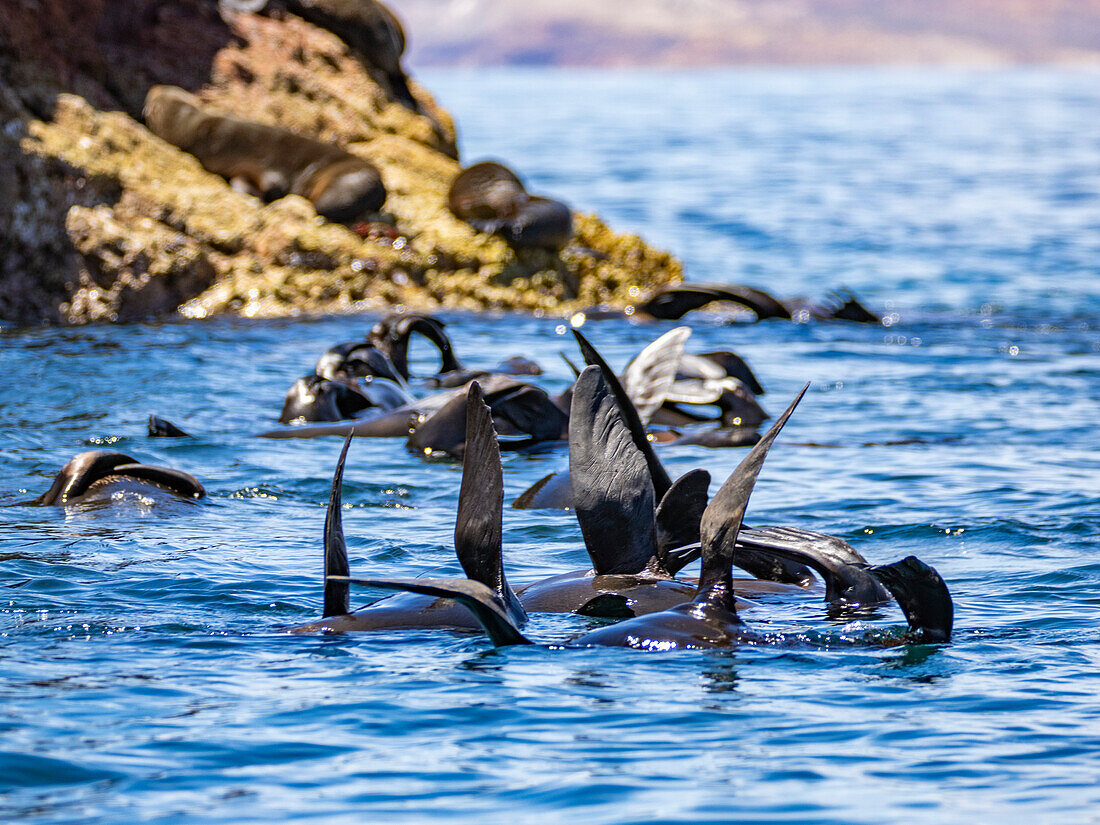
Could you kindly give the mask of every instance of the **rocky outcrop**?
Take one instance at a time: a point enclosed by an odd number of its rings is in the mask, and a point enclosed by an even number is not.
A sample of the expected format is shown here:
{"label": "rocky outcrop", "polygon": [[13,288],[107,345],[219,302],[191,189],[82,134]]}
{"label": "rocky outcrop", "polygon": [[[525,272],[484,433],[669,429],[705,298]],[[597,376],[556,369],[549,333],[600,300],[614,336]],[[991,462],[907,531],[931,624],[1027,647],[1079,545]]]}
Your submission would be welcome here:
{"label": "rocky outcrop", "polygon": [[[594,216],[577,215],[575,240],[560,253],[515,249],[455,218],[447,208],[447,188],[459,170],[453,121],[415,81],[408,84],[419,112],[394,100],[387,77],[360,59],[336,36],[292,15],[239,14],[224,22],[212,0],[92,0],[75,5],[59,0],[8,0],[0,26],[0,320],[21,324],[136,319],[181,313],[192,318],[231,312],[248,316],[355,310],[401,304],[410,307],[513,308],[538,312],[564,312],[583,305],[633,303],[640,289],[680,280],[679,264],[634,236],[615,234]],[[231,189],[225,180],[204,170],[195,158],[154,136],[140,122],[144,93],[157,82],[184,86],[215,108],[340,145],[378,166],[389,194],[379,222],[351,227],[324,222],[306,200],[293,195],[267,204]]]}

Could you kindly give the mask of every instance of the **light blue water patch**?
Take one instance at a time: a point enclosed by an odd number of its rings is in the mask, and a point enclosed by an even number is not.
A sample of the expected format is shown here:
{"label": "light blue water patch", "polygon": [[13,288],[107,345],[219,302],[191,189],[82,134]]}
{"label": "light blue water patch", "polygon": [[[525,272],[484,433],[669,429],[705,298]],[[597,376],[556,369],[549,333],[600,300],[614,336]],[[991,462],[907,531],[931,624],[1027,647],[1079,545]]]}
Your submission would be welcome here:
{"label": "light blue water patch", "polygon": [[[866,648],[850,640],[902,624],[895,606],[853,624],[830,620],[819,591],[764,599],[743,618],[789,643],[702,654],[533,648],[492,650],[481,635],[414,631],[338,637],[290,636],[282,628],[319,617],[322,520],[340,440],[268,441],[251,436],[274,425],[286,390],[329,345],[366,334],[374,316],[0,331],[3,470],[0,501],[0,822],[97,823],[583,822],[587,823],[1087,821],[1100,806],[1095,778],[1100,767],[1100,439],[1100,151],[1097,74],[1048,72],[446,72],[424,78],[459,120],[466,158],[502,157],[524,175],[533,191],[556,195],[677,252],[694,280],[741,282],[815,299],[845,283],[875,311],[897,313],[891,326],[777,322],[727,326],[714,314],[691,317],[690,350],[734,349],[748,360],[768,391],[761,403],[775,415],[807,380],[814,385],[768,459],[748,512],[749,524],[786,523],[838,534],[876,563],[914,553],[941,570],[956,599],[956,638],[949,646]],[[345,474],[344,520],[354,574],[458,574],[451,543],[461,466],[411,455],[395,440],[354,441]],[[63,462],[84,449],[112,449],[195,473],[210,493],[202,502],[58,509],[16,506],[44,491]],[[559,319],[447,313],[448,329],[464,362],[486,368],[515,353],[540,361],[550,391],[566,388],[571,374],[556,352],[576,353]],[[505,510],[505,561],[515,582],[588,566],[577,524],[568,513]],[[586,323],[585,332],[616,367],[673,324]],[[503,456],[507,500],[567,461],[562,449]],[[660,455],[674,476],[701,465],[721,482],[744,451],[662,446]],[[537,640],[562,642],[590,620],[536,613],[528,629]],[[144,419],[156,412],[197,435],[191,440],[147,439]],[[357,604],[380,594],[355,590]]]}

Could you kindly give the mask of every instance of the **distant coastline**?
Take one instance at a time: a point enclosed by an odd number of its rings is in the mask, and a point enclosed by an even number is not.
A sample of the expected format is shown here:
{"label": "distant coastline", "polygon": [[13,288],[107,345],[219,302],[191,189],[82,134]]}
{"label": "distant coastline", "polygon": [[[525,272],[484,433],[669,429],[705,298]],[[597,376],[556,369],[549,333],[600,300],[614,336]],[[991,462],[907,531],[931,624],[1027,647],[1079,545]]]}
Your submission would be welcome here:
{"label": "distant coastline", "polygon": [[517,66],[666,67],[847,65],[1003,66],[1037,64],[1100,66],[1100,0],[812,0],[523,0],[393,0],[392,5],[411,32],[409,61],[412,66]]}

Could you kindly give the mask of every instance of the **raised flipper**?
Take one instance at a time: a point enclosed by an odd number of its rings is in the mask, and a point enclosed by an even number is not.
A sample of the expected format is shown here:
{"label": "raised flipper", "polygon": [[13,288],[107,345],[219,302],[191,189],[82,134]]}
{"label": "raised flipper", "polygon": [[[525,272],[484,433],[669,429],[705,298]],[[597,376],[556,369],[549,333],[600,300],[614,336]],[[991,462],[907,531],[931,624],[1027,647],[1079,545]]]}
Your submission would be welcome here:
{"label": "raised flipper", "polygon": [[408,351],[409,339],[413,333],[421,334],[436,346],[439,351],[441,359],[440,374],[462,369],[462,366],[455,356],[449,339],[444,330],[445,324],[432,316],[416,313],[407,314],[391,314],[375,325],[370,332],[369,339],[389,360],[397,373],[407,380],[409,378]]}
{"label": "raised flipper", "polygon": [[420,579],[362,579],[343,576],[334,576],[329,579],[335,584],[354,584],[383,589],[405,591],[438,597],[453,599],[469,609],[481,624],[495,646],[526,645],[533,644],[517,628],[500,598],[491,590],[479,582],[463,579],[424,578]]}
{"label": "raised flipper", "polygon": [[707,505],[710,474],[701,468],[688,472],[675,481],[662,499],[656,510],[657,542],[657,559],[662,569],[671,576],[684,566],[679,564],[669,555],[672,550],[699,542],[701,519]]}
{"label": "raised flipper", "polygon": [[[888,600],[888,593],[870,572],[870,565],[851,545],[836,537],[790,527],[769,527],[761,530],[745,529],[740,533],[738,552],[735,556],[735,564],[753,570],[742,561],[759,563],[759,557],[777,556],[811,568],[820,574],[826,585],[825,601],[832,603],[842,602],[847,604],[869,606]],[[757,557],[740,558],[742,547]]]}
{"label": "raised flipper", "polygon": [[148,422],[148,437],[154,437],[177,438],[184,437],[191,437],[190,434],[184,431],[169,420],[150,414]]}
{"label": "raised flipper", "polygon": [[623,388],[633,403],[643,424],[648,424],[653,415],[662,404],[669,389],[674,382],[686,342],[691,334],[691,329],[685,326],[676,328],[662,335],[647,346],[627,364],[621,377]]}
{"label": "raised flipper", "polygon": [[569,465],[574,507],[596,574],[639,573],[656,554],[655,497],[649,470],[630,433],[621,410],[599,367],[589,365],[575,384],[569,425]]}
{"label": "raised flipper", "polygon": [[502,548],[503,481],[499,447],[490,412],[480,385],[473,381],[466,396],[466,445],[454,537],[456,554],[467,576],[472,580],[483,584],[497,594],[509,615],[517,625],[526,621],[526,613],[508,583],[503,569]]}
{"label": "raised flipper", "polygon": [[324,531],[324,595],[323,618],[350,613],[348,584],[330,577],[348,577],[350,570],[342,524],[342,479],[347,453],[354,434],[349,432],[345,440],[334,474]]}
{"label": "raised flipper", "polygon": [[877,324],[882,322],[882,318],[870,311],[848,290],[843,290],[830,293],[828,297],[830,303],[823,305],[824,314],[829,318],[837,320],[845,320],[858,323]]}
{"label": "raised flipper", "polygon": [[514,509],[571,509],[573,505],[571,480],[567,471],[548,474],[519,495],[512,505]]}
{"label": "raised flipper", "polygon": [[579,377],[580,371],[565,352],[559,352],[559,355],[572,372],[575,378]]}
{"label": "raised flipper", "polygon": [[618,378],[591,344],[578,330],[574,329],[573,334],[577,340],[587,364],[598,366],[620,409],[622,417],[636,446],[641,452],[648,466],[654,492],[658,500],[663,497],[671,485],[671,479],[657,456],[647,435],[645,426],[633,404]]}
{"label": "raised flipper", "polygon": [[717,365],[728,375],[742,381],[755,396],[765,395],[765,390],[747,363],[738,355],[730,351],[715,351],[700,354],[698,357],[708,360]]}
{"label": "raised flipper", "polygon": [[936,570],[912,555],[897,562],[870,568],[870,572],[889,589],[906,616],[913,639],[919,643],[937,643],[950,641],[953,623],[953,603],[946,584]]}
{"label": "raised flipper", "polygon": [[736,550],[737,539],[748,502],[765,459],[775,439],[811,385],[806,384],[786,410],[731,474],[704,511],[700,526],[702,560],[697,599],[711,603],[717,597],[729,612],[735,613],[731,570]]}

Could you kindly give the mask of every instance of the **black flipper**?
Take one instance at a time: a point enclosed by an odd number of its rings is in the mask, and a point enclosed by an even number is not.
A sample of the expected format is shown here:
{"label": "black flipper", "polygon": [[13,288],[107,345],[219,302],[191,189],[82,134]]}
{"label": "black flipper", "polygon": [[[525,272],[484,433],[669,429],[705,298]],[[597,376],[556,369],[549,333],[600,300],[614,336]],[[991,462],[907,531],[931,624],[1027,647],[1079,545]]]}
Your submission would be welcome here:
{"label": "black flipper", "polygon": [[169,468],[134,463],[117,465],[112,473],[154,484],[186,498],[201,498],[205,496],[205,490],[202,484],[193,476],[185,472]]}
{"label": "black flipper", "polygon": [[888,600],[888,593],[871,573],[869,565],[861,554],[841,539],[825,534],[788,527],[769,527],[761,529],[743,529],[738,538],[738,546],[733,563],[753,572],[752,567],[742,563],[755,561],[752,555],[742,558],[742,546],[757,558],[772,555],[807,566],[819,573],[826,584],[825,600],[830,603],[839,602],[868,606]]}
{"label": "black flipper", "polygon": [[469,609],[481,624],[495,646],[526,645],[533,644],[518,629],[498,596],[483,584],[466,579],[421,578],[417,579],[362,579],[338,576],[335,582],[343,585],[354,584],[383,589],[405,591],[432,596],[452,599]]}
{"label": "black flipper", "polygon": [[346,577],[351,575],[342,524],[342,480],[346,456],[354,434],[349,432],[343,446],[334,474],[324,531],[324,598],[323,617],[348,614],[350,610],[349,599],[349,586],[346,581],[335,580],[330,577]]}
{"label": "black flipper", "polygon": [[629,574],[641,572],[656,554],[655,496],[649,469],[636,446],[614,395],[597,366],[588,366],[575,384],[569,426],[569,466],[574,506],[587,549],[597,574],[620,573]]}
{"label": "black flipper", "polygon": [[571,482],[567,471],[551,473],[545,476],[519,495],[512,505],[514,509],[572,509],[572,493]]}
{"label": "black flipper", "polygon": [[580,376],[580,371],[567,355],[567,354],[563,352],[559,352],[560,356],[565,363],[570,369],[573,373],[575,379]]}
{"label": "black flipper", "polygon": [[897,562],[871,568],[871,573],[888,588],[904,612],[914,640],[920,643],[938,643],[950,641],[953,623],[953,603],[946,584],[936,570],[912,555]]}
{"label": "black flipper", "polygon": [[396,371],[405,379],[409,379],[408,354],[409,339],[413,333],[419,333],[433,343],[439,351],[441,359],[440,374],[462,369],[460,362],[456,358],[450,341],[444,330],[445,324],[432,316],[417,313],[401,314],[394,313],[386,317],[371,330],[369,340],[386,355]]}
{"label": "black flipper", "polygon": [[736,468],[707,507],[701,521],[702,565],[697,598],[711,600],[717,596],[723,599],[725,607],[731,612],[735,612],[731,568],[736,551],[737,538],[749,499],[767,454],[775,439],[810,386],[806,384],[787,409]]}
{"label": "black flipper", "polygon": [[655,495],[659,501],[672,485],[671,479],[656,454],[637,411],[618,378],[588,340],[577,329],[572,331],[580,347],[586,363],[599,367],[607,384],[620,408],[622,416],[635,444],[642,454],[648,467]]}
{"label": "black flipper", "polygon": [[173,423],[154,414],[150,414],[148,422],[148,437],[178,438],[191,436]]}
{"label": "black flipper", "polygon": [[490,412],[480,385],[473,381],[466,396],[466,444],[454,538],[456,553],[467,577],[484,585],[496,593],[514,621],[519,625],[526,620],[526,613],[506,579],[502,557],[503,478],[499,447]]}
{"label": "black flipper", "polygon": [[701,353],[700,356],[718,365],[730,376],[736,378],[744,383],[754,395],[761,396],[765,394],[765,390],[747,363],[738,355],[730,351],[712,351],[714,352]]}
{"label": "black flipper", "polygon": [[657,542],[657,559],[663,571],[674,576],[683,566],[670,556],[671,550],[700,542],[700,524],[707,505],[710,473],[701,469],[695,469],[678,478],[665,494],[656,510]]}

